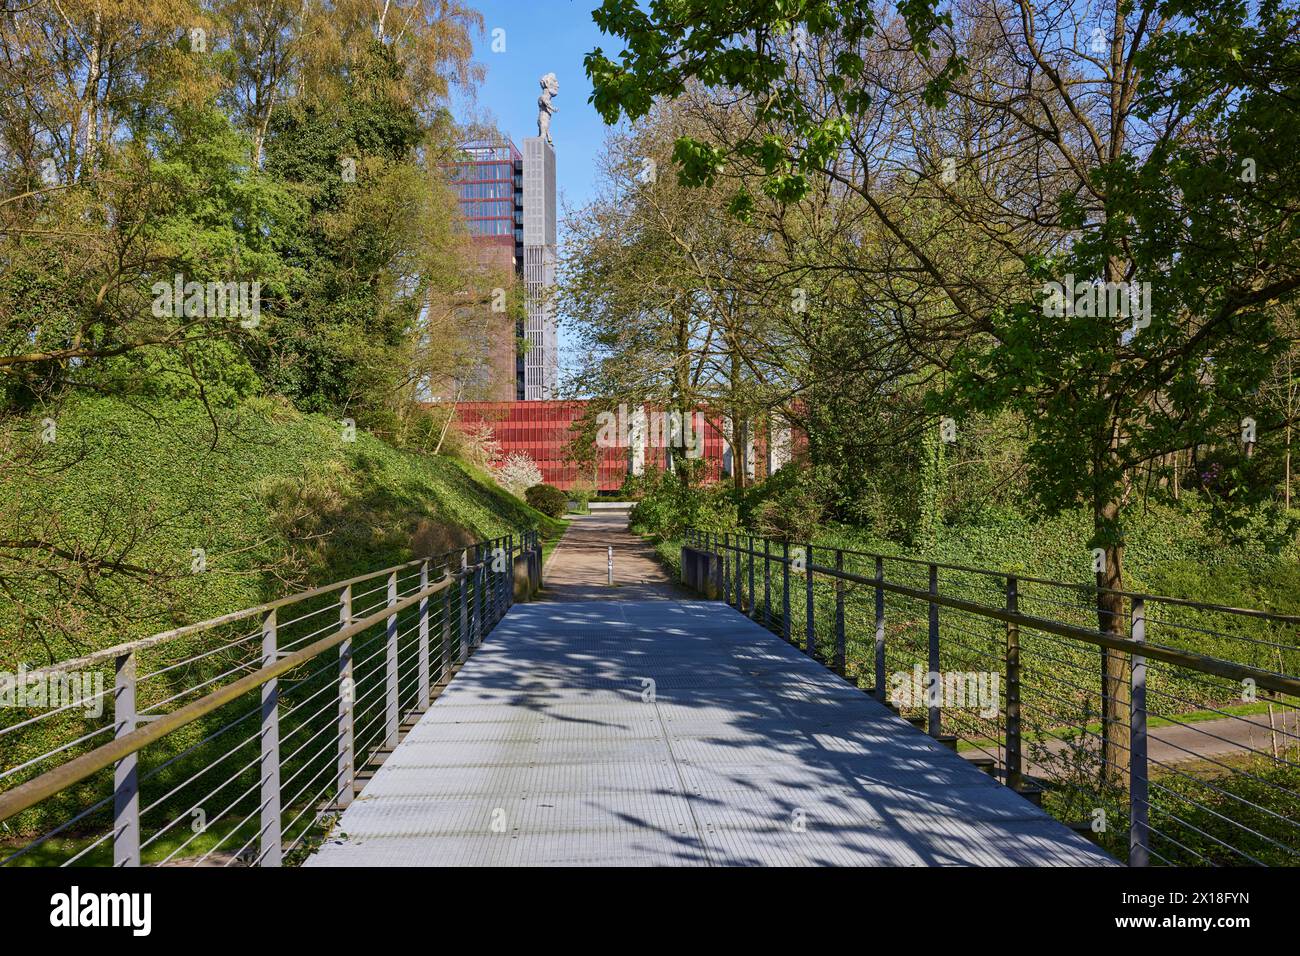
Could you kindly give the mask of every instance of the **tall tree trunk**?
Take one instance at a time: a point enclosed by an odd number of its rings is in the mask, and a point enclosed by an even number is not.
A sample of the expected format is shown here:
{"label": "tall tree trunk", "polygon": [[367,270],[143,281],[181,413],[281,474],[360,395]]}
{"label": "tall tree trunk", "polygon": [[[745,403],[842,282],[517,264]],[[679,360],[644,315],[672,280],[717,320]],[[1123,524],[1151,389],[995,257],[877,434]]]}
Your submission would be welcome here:
{"label": "tall tree trunk", "polygon": [[[1122,438],[1119,420],[1110,423],[1110,431],[1097,449],[1100,453],[1094,463],[1094,533],[1104,553],[1104,566],[1096,572],[1098,626],[1101,633],[1123,639],[1128,631],[1124,611],[1123,586],[1123,560],[1124,550],[1121,517],[1122,482],[1111,483],[1120,473],[1120,445]],[[1102,648],[1101,655],[1102,783],[1127,787],[1129,771],[1129,730],[1131,715],[1131,690],[1128,653]],[[1125,280],[1124,263],[1112,256],[1106,264],[1106,281],[1117,283]],[[1112,134],[1116,144],[1122,140],[1122,131],[1117,129]]]}
{"label": "tall tree trunk", "polygon": [[[1129,734],[1131,695],[1129,676],[1129,655],[1120,651],[1101,649],[1102,782],[1123,786],[1127,785],[1129,765]],[[1100,493],[1094,505],[1094,529],[1102,545],[1104,564],[1095,574],[1097,589],[1096,604],[1099,632],[1121,639],[1128,637],[1123,595],[1116,593],[1123,589],[1124,546],[1119,534],[1119,502],[1115,494]]]}
{"label": "tall tree trunk", "polygon": [[748,423],[743,414],[739,397],[742,372],[741,359],[737,350],[732,346],[730,360],[731,425],[731,436],[733,471],[733,486],[738,490],[742,490],[746,487],[747,473],[747,457]]}
{"label": "tall tree trunk", "polygon": [[[681,432],[678,446],[671,449],[673,456],[684,465],[675,469],[679,480],[684,487],[689,486],[691,478],[691,467],[687,465],[688,435],[693,435],[694,409],[691,399],[690,362],[689,310],[678,305],[673,309],[676,323],[676,349],[674,375],[674,400],[681,417]],[[704,436],[702,432],[697,437],[702,444]],[[702,447],[695,450],[702,455]]]}

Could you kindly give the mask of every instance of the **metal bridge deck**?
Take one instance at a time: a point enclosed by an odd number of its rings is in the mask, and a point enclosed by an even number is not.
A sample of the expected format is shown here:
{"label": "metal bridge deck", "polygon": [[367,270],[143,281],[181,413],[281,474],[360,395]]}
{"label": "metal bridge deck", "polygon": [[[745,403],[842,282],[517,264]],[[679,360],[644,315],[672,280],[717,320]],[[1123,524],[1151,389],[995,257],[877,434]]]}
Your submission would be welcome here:
{"label": "metal bridge deck", "polygon": [[729,606],[714,602],[594,601],[517,605],[507,614],[343,815],[330,840],[306,863],[310,866],[468,865],[1096,865],[1116,862],[1082,838]]}

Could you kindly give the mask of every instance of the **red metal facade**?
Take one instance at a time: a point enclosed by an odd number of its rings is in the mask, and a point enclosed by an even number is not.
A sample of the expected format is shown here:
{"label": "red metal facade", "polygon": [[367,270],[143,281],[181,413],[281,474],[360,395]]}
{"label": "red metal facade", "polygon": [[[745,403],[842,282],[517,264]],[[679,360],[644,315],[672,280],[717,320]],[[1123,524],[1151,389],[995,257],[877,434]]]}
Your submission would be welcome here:
{"label": "red metal facade", "polygon": [[[583,401],[517,401],[513,402],[463,402],[456,405],[456,420],[463,425],[487,424],[500,447],[502,459],[515,452],[526,454],[537,463],[546,482],[565,490],[590,482],[590,465],[581,465],[570,459],[575,424],[586,412],[588,403]],[[598,448],[596,487],[597,491],[615,491],[622,487],[634,457],[621,428],[617,444]],[[720,419],[699,412],[703,424],[704,442],[705,480],[716,480],[723,476],[726,442]],[[668,461],[666,444],[652,425],[646,428],[645,469],[663,469]],[[765,442],[756,436],[753,449],[758,475],[762,474],[766,451]],[[646,408],[647,421],[651,420],[653,410]]]}

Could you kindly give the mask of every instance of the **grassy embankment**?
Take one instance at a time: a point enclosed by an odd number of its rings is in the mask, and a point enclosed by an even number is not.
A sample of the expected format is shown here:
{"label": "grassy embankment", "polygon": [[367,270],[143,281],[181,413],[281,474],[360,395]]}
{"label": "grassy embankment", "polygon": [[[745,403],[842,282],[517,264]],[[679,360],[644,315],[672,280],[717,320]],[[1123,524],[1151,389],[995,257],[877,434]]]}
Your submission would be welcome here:
{"label": "grassy embankment", "polygon": [[[42,540],[49,548],[0,550],[0,672],[49,663],[270,600],[283,595],[526,528],[538,529],[549,546],[558,538],[567,522],[550,520],[460,461],[399,450],[363,432],[347,433],[342,423],[263,400],[218,413],[215,424],[199,404],[92,399],[69,403],[57,412],[55,441],[41,442],[42,416],[11,419],[0,426],[0,462],[6,466],[0,488],[1,540]],[[183,856],[200,855],[224,837],[237,846],[250,825],[232,811],[196,837],[187,822],[154,838],[145,859],[161,859],[188,840]],[[8,767],[66,741],[82,724],[60,717],[4,739]],[[81,792],[10,821],[9,833],[43,833],[83,798],[100,799],[103,781],[94,779]],[[57,862],[84,844],[75,828],[23,862]],[[155,798],[166,781],[183,779],[186,762],[164,769],[152,786]],[[224,652],[206,661],[212,668],[244,666]],[[172,749],[158,745],[143,765],[161,766]],[[183,650],[187,655],[208,650],[201,642],[223,640],[216,631]],[[161,675],[186,683],[202,679],[186,669]],[[82,861],[91,863],[109,851],[104,843]],[[177,733],[179,746],[193,734]]]}

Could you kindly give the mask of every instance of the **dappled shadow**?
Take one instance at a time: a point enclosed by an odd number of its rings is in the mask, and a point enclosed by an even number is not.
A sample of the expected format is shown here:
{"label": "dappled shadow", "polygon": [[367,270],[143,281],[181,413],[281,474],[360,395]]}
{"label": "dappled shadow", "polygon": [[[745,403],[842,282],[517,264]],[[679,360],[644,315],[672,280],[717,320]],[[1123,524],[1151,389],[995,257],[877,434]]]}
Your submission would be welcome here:
{"label": "dappled shadow", "polygon": [[517,605],[489,637],[341,820],[341,837],[327,844],[311,865],[415,863],[510,865],[972,865],[1098,864],[1109,860],[1090,844],[766,630],[720,603],[657,600]]}

